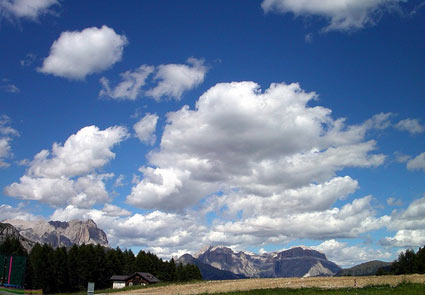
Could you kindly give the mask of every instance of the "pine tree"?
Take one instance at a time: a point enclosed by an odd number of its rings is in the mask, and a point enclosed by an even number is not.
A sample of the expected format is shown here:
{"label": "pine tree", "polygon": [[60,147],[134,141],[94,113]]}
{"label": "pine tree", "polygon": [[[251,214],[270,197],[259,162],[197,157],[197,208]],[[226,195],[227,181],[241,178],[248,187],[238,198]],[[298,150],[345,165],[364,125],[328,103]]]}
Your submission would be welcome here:
{"label": "pine tree", "polygon": [[171,259],[168,264],[168,267],[169,281],[176,281],[177,279],[177,273],[176,266],[174,258],[171,258]]}
{"label": "pine tree", "polygon": [[48,258],[53,255],[53,248],[46,244],[42,246],[37,243],[33,248],[30,254],[31,265],[33,270],[33,287],[37,289],[43,289],[44,292],[48,293],[52,292],[55,288],[55,282],[51,280],[52,272],[53,274],[52,258]]}
{"label": "pine tree", "polygon": [[72,291],[77,291],[81,290],[79,267],[80,261],[79,248],[77,245],[73,245],[69,251],[68,254],[68,265],[69,287],[69,291],[74,292]]}
{"label": "pine tree", "polygon": [[95,248],[95,267],[96,267],[94,275],[95,275],[95,287],[98,289],[104,289],[109,287],[110,281],[109,283],[110,276],[106,266],[106,257],[105,248],[99,245],[98,244]]}
{"label": "pine tree", "polygon": [[135,261],[136,259],[132,251],[130,250],[125,250],[122,254],[123,260],[123,264],[124,274],[127,275],[133,274],[136,270],[135,269]]}
{"label": "pine tree", "polygon": [[136,271],[143,272],[151,272],[152,270],[151,262],[146,252],[145,252],[141,250],[136,257],[135,264]]}
{"label": "pine tree", "polygon": [[54,292],[68,292],[69,288],[68,261],[68,255],[67,251],[65,247],[60,247],[62,248],[57,248],[54,252],[53,259],[54,271],[54,275],[56,282],[56,291]]}
{"label": "pine tree", "polygon": [[19,256],[23,256],[27,257],[28,255],[27,251],[25,249],[21,244],[18,239],[9,237],[7,237],[5,241],[0,245],[0,254],[6,255],[9,256],[14,255]]}
{"label": "pine tree", "polygon": [[420,247],[416,255],[416,257],[417,269],[418,273],[423,274],[425,273],[425,246],[421,248]]}
{"label": "pine tree", "polygon": [[108,250],[106,254],[106,266],[109,271],[109,277],[113,275],[123,275],[124,270],[123,266],[122,261],[120,258],[120,253],[121,251],[118,247],[116,250],[112,249]]}

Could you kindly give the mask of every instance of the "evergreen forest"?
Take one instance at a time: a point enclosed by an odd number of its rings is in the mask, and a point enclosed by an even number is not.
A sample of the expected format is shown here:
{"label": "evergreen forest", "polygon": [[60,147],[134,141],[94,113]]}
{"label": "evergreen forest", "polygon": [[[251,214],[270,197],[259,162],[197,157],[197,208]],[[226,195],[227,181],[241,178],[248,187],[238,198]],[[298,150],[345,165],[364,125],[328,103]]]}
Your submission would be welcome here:
{"label": "evergreen forest", "polygon": [[94,282],[96,289],[112,288],[111,275],[129,275],[135,272],[149,272],[163,282],[180,282],[203,279],[197,266],[188,264],[184,265],[175,263],[174,258],[166,262],[150,252],[141,251],[135,256],[131,250],[122,250],[118,247],[115,249],[103,247],[99,245],[75,245],[70,248],[63,247],[54,249],[49,245],[36,244],[28,254],[17,239],[7,238],[0,246],[0,254],[7,255],[23,256],[27,258],[24,285],[25,289],[43,289],[43,293],[62,293],[86,290],[88,282]]}
{"label": "evergreen forest", "polygon": [[425,246],[419,249],[415,254],[414,250],[409,249],[405,251],[400,253],[398,259],[394,261],[391,265],[378,269],[377,275],[388,275],[393,274],[391,275],[408,274],[425,274]]}

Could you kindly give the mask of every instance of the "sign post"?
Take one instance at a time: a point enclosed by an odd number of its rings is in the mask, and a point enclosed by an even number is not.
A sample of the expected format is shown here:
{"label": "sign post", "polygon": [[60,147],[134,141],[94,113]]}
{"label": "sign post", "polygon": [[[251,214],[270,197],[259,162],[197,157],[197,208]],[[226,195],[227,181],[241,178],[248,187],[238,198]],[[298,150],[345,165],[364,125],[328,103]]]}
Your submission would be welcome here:
{"label": "sign post", "polygon": [[95,284],[94,282],[90,282],[88,283],[87,294],[90,295],[94,295],[94,290]]}

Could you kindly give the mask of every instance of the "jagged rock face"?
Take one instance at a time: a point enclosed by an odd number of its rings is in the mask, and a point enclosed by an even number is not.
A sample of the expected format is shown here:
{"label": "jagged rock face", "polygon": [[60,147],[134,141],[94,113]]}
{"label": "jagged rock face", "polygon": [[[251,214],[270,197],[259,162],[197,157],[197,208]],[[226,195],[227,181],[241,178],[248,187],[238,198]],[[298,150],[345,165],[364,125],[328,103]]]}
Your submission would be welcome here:
{"label": "jagged rock face", "polygon": [[192,264],[196,265],[199,269],[201,273],[203,280],[229,280],[240,279],[247,278],[243,275],[235,274],[229,271],[223,270],[218,269],[208,264],[202,262],[198,259],[189,254],[185,254],[176,260],[178,263],[182,263],[184,265],[188,264]]}
{"label": "jagged rock face", "polygon": [[242,252],[235,252],[229,248],[223,247],[211,247],[194,256],[202,262],[222,270],[226,270],[236,274],[240,274],[249,277],[292,277],[315,276],[328,276],[333,275],[341,269],[336,264],[328,260],[324,254],[312,249],[297,247],[284,251],[267,253],[260,255]]}
{"label": "jagged rock face", "polygon": [[249,277],[254,277],[257,271],[257,267],[256,267],[252,258],[244,252],[240,252],[236,253],[229,248],[223,247],[213,247],[196,257],[202,262],[208,264],[212,266],[221,270],[226,270],[236,274],[242,274]]}
{"label": "jagged rock face", "polygon": [[309,271],[302,277],[307,277],[324,276],[331,276],[335,274],[329,269],[323,266],[321,262],[317,262],[313,267],[311,267]]}
{"label": "jagged rock face", "polygon": [[75,244],[79,245],[84,244],[98,244],[108,247],[108,241],[105,233],[97,227],[93,220],[81,221],[77,220],[73,220],[69,222],[51,221],[34,221],[30,222],[22,220],[11,219],[3,221],[15,226],[14,227],[18,230],[20,235],[32,241],[37,242],[42,244],[46,243],[54,247],[63,247],[61,246],[69,247]]}
{"label": "jagged rock face", "polygon": [[18,239],[23,247],[29,252],[31,250],[35,243],[22,236],[16,228],[10,224],[6,223],[0,223],[0,243],[4,242],[7,238],[11,238]]}

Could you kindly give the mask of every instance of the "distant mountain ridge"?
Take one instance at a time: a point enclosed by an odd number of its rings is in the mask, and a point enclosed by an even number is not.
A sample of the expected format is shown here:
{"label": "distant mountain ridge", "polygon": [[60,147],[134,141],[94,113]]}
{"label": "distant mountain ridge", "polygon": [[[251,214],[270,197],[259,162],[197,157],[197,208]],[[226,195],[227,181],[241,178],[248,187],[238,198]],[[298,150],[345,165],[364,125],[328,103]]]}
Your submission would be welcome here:
{"label": "distant mountain ridge", "polygon": [[36,221],[27,221],[16,219],[7,219],[2,222],[12,226],[18,232],[20,236],[33,243],[48,244],[55,248],[64,246],[66,247],[70,247],[75,244],[77,245],[86,244],[98,244],[102,246],[108,247],[108,241],[105,232],[99,228],[93,220],[89,219],[85,221],[77,220],[73,220],[68,222],[54,221],[46,221],[42,220]]}
{"label": "distant mountain ridge", "polygon": [[299,277],[322,276],[332,276],[342,269],[333,262],[327,260],[326,255],[316,250],[305,247],[296,247],[279,252],[272,252],[259,255],[242,251],[236,252],[226,247],[216,246],[207,248],[192,256],[186,253],[184,260],[189,259],[188,255],[197,261],[211,266],[219,270],[228,271],[236,275],[242,275],[248,277],[272,278],[277,277]]}
{"label": "distant mountain ridge", "polygon": [[26,238],[22,236],[16,228],[10,224],[6,223],[0,223],[0,243],[4,242],[7,238],[13,238],[19,240],[19,241],[24,248],[28,251],[30,251],[35,244],[35,242],[31,241]]}
{"label": "distant mountain ridge", "polygon": [[203,280],[227,280],[242,279],[247,277],[239,274],[235,274],[229,271],[221,270],[210,265],[202,262],[198,259],[189,254],[185,254],[178,258],[177,262],[181,262],[184,265],[188,264],[192,264],[196,265],[199,269],[201,273]]}
{"label": "distant mountain ridge", "polygon": [[376,275],[377,272],[379,268],[383,267],[387,267],[393,263],[389,262],[385,262],[377,260],[373,260],[375,261],[371,261],[360,264],[347,269],[343,269],[339,271],[336,275],[337,276],[367,276]]}

